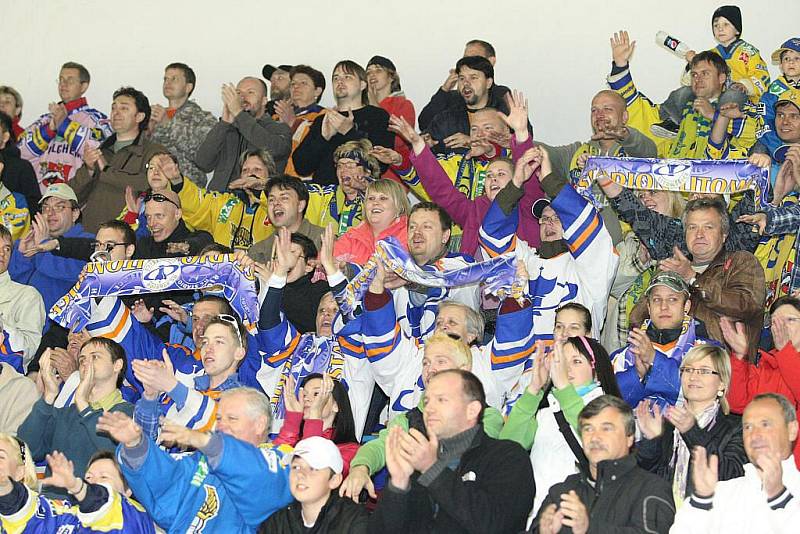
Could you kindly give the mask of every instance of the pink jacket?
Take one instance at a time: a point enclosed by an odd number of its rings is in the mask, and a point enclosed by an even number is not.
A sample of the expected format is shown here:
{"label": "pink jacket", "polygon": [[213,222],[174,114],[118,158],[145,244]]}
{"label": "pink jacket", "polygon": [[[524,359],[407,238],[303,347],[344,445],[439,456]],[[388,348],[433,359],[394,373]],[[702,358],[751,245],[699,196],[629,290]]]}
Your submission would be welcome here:
{"label": "pink jacket", "polygon": [[[302,412],[286,412],[286,416],[279,435],[271,442],[275,445],[287,444],[294,447],[301,439],[316,436],[320,436],[333,441],[334,428],[323,430],[323,421],[320,419],[309,419],[304,421]],[[336,443],[343,460],[343,476],[347,477],[349,470],[351,460],[355,455],[359,447],[359,443]],[[300,432],[301,423],[303,428],[301,437]]]}
{"label": "pink jacket", "polygon": [[403,247],[407,247],[407,217],[403,214],[375,239],[370,225],[365,221],[348,231],[336,240],[334,247],[334,256],[337,260],[362,265],[370,258],[375,251],[376,242],[389,236],[395,237]]}
{"label": "pink jacket", "polygon": [[[460,252],[474,256],[478,250],[478,233],[484,217],[492,203],[484,193],[473,201],[455,187],[445,171],[439,164],[433,152],[427,146],[418,156],[411,151],[410,158],[424,188],[433,201],[440,205],[463,230]],[[524,187],[524,195],[518,204],[519,220],[518,235],[533,247],[538,247],[540,243],[538,220],[532,214],[533,203],[544,195],[537,177],[538,169]],[[512,136],[512,155],[514,162],[528,149],[533,146],[531,137],[521,145],[517,145]]]}

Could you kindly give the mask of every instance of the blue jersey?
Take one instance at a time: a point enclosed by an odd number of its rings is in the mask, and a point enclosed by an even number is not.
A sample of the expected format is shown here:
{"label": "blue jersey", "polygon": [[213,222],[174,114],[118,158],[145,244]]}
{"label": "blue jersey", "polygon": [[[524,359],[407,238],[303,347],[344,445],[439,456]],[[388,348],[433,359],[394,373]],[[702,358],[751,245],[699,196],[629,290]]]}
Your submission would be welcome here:
{"label": "blue jersey", "polygon": [[82,512],[77,505],[73,505],[68,501],[48,499],[27,488],[23,488],[27,494],[24,504],[16,513],[6,516],[0,515],[0,522],[3,534],[58,534],[65,533],[145,534],[156,533],[152,520],[140,504],[117,493],[108,486],[103,485],[107,491],[107,499],[94,512]]}
{"label": "blue jersey", "polygon": [[274,512],[287,506],[292,500],[289,488],[288,457],[283,455],[291,448],[266,446],[257,447],[221,433],[214,433],[207,449],[217,451],[209,456],[201,452],[176,458],[159,448],[151,441],[145,439],[135,454],[144,453],[144,457],[131,458],[130,453],[135,449],[125,449],[121,444],[116,451],[123,474],[134,492],[159,526],[169,534],[201,533],[206,534],[250,534]]}

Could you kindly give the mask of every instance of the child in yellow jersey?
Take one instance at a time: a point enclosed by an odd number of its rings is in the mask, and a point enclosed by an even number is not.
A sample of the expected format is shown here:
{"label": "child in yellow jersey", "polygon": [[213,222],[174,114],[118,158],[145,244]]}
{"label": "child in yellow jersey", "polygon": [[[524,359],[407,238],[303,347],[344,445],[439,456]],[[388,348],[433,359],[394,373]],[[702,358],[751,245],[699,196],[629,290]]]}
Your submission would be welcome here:
{"label": "child in yellow jersey", "polygon": [[[748,102],[755,105],[770,85],[770,77],[765,62],[756,48],[740,38],[742,31],[742,22],[741,11],[737,6],[728,5],[717,8],[712,16],[712,29],[715,40],[720,44],[710,50],[723,58],[729,70],[729,86],[719,100],[719,105],[730,102],[737,103],[741,111],[746,111]],[[690,87],[684,86],[672,92],[660,108],[661,123],[655,124],[651,127],[652,133],[660,137],[672,138],[676,136],[685,106],[696,97]],[[688,62],[695,56],[695,51],[688,51],[686,57]],[[755,114],[755,107],[750,110]]]}

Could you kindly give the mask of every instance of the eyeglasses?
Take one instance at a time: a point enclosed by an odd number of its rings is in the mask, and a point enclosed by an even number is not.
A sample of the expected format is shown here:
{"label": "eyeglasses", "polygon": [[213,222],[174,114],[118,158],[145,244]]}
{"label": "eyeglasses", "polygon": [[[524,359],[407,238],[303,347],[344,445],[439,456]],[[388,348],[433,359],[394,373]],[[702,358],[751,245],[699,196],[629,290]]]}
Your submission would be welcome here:
{"label": "eyeglasses", "polygon": [[73,205],[70,203],[60,203],[56,204],[46,204],[42,205],[41,211],[44,213],[61,213],[67,210],[73,209]]}
{"label": "eyeglasses", "polygon": [[232,326],[232,327],[236,334],[240,347],[243,347],[243,342],[239,327],[239,324],[237,320],[234,316],[227,314],[221,314],[216,317],[220,320]]}
{"label": "eyeglasses", "polygon": [[544,216],[539,219],[540,223],[545,224],[556,224],[560,223],[560,219],[556,216]]}
{"label": "eyeglasses", "polygon": [[180,206],[175,202],[164,195],[159,193],[149,193],[144,197],[144,202],[154,201],[160,203],[167,202],[172,204],[180,210]]}
{"label": "eyeglasses", "polygon": [[[798,323],[800,323],[800,317],[783,317],[782,319],[789,325],[794,327]],[[770,321],[770,326],[772,327],[776,324],[775,318],[771,318]]]}
{"label": "eyeglasses", "polygon": [[120,246],[127,246],[131,244],[127,243],[118,243],[111,241],[105,243],[97,241],[93,241],[92,246],[95,251],[101,250],[110,253],[115,247]]}
{"label": "eyeglasses", "polygon": [[681,367],[680,372],[681,375],[686,374],[692,375],[693,374],[703,376],[716,375],[720,375],[720,373],[711,369],[703,368]]}

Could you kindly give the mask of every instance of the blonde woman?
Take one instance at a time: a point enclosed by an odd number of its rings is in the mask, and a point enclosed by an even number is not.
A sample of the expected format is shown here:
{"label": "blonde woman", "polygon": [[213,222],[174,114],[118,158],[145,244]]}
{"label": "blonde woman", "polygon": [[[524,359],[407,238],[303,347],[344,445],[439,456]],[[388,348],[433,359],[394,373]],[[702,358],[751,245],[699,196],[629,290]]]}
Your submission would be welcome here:
{"label": "blonde woman", "polygon": [[683,358],[680,368],[682,396],[685,400],[682,405],[670,406],[662,412],[657,405],[650,406],[645,400],[636,409],[637,423],[643,437],[637,448],[637,459],[640,466],[672,482],[675,501],[678,505],[693,492],[691,474],[691,451],[697,446],[701,446],[719,458],[719,481],[744,476],[743,465],[748,462],[743,446],[742,429],[739,417],[729,414],[729,406],[725,396],[730,386],[731,374],[730,357],[725,349],[717,345],[701,344],[690,349]]}
{"label": "blonde woman", "polygon": [[334,256],[336,260],[363,265],[372,255],[375,251],[376,242],[390,236],[395,237],[405,248],[407,241],[407,223],[410,206],[408,200],[402,187],[395,182],[387,179],[381,179],[367,185],[364,203],[364,221],[357,226],[349,230],[337,240],[334,246]]}
{"label": "blonde woman", "polygon": [[0,434],[0,531],[12,534],[24,532],[63,532],[96,528],[106,530],[113,528],[114,532],[144,534],[155,533],[154,524],[145,510],[137,503],[129,498],[122,476],[115,477],[114,472],[119,473],[118,468],[109,468],[109,464],[116,465],[112,455],[105,454],[90,461],[85,478],[75,477],[73,465],[62,453],[55,451],[46,457],[52,475],[41,481],[43,485],[66,489],[72,497],[71,501],[52,500],[37,494],[38,483],[34,464],[29,447],[16,437],[6,434]]}

